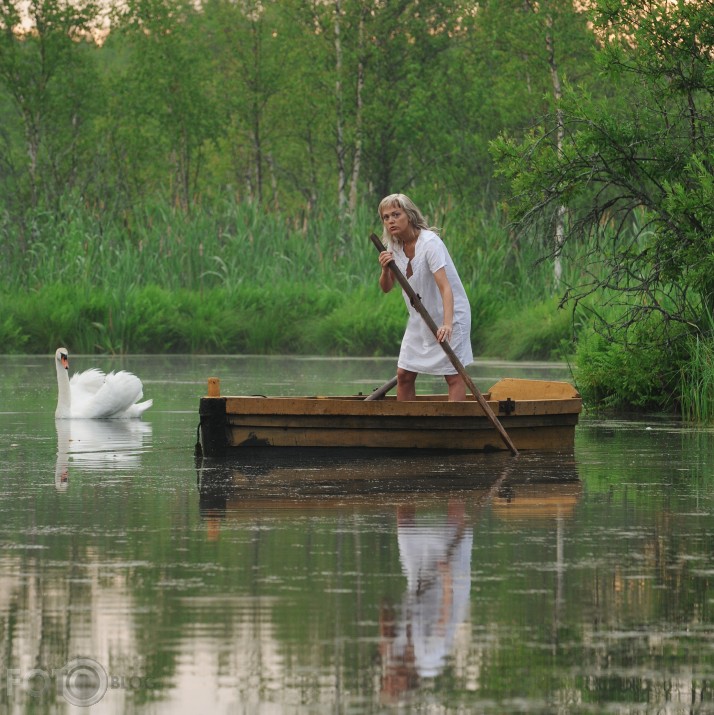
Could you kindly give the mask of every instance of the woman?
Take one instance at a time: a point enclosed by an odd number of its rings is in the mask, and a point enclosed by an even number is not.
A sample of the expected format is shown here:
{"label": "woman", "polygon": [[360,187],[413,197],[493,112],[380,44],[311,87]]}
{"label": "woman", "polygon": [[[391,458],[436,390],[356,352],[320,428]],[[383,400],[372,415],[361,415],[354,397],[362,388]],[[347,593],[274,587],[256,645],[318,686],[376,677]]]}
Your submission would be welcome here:
{"label": "woman", "polygon": [[379,204],[379,214],[383,224],[383,239],[388,249],[380,253],[379,260],[382,268],[379,283],[385,294],[393,288],[396,279],[387,264],[393,260],[420,297],[423,305],[439,327],[435,337],[419,313],[411,304],[407,295],[403,293],[409,316],[400,351],[397,376],[397,400],[416,400],[415,382],[418,373],[444,376],[448,385],[449,401],[466,400],[466,385],[440,344],[446,340],[464,366],[474,361],[470,339],[470,307],[466,293],[446,246],[436,233],[429,228],[421,212],[405,194],[393,194],[384,198]]}

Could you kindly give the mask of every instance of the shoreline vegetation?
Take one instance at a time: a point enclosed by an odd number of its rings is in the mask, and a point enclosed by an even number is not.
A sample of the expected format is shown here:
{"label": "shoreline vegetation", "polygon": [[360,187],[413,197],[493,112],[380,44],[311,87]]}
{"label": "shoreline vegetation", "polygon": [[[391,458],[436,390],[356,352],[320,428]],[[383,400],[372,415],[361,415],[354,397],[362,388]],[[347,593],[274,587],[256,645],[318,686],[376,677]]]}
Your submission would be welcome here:
{"label": "shoreline vegetation", "polygon": [[[160,205],[131,222],[101,222],[89,213],[71,212],[60,220],[49,214],[37,221],[30,250],[8,252],[0,268],[2,313],[0,337],[6,353],[50,354],[61,344],[75,353],[127,353],[310,354],[363,357],[397,355],[406,317],[400,290],[385,295],[378,289],[378,261],[368,233],[379,230],[374,212],[365,208],[347,221],[325,214],[304,223],[228,200],[222,206],[189,214]],[[566,360],[573,365],[576,382],[590,408],[671,409],[657,400],[647,381],[665,365],[638,365],[629,358],[626,365],[616,347],[597,343],[585,310],[558,306],[565,286],[579,281],[580,258],[563,253],[561,285],[554,284],[552,264],[532,242],[519,242],[504,228],[501,217],[481,211],[458,211],[434,204],[427,206],[430,223],[437,225],[460,267],[472,308],[472,341],[477,357],[517,360]],[[612,398],[607,381],[615,368],[623,378],[619,401]],[[5,235],[4,246],[18,245]]]}
{"label": "shoreline vegetation", "polygon": [[[134,353],[284,354],[364,357],[397,355],[406,317],[400,290],[385,295],[378,289],[378,261],[368,233],[380,230],[374,212],[364,208],[347,221],[325,214],[303,222],[226,199],[222,205],[189,213],[159,205],[133,221],[101,222],[89,212],[74,211],[59,219],[52,213],[35,222],[32,243],[25,251],[4,228],[5,257],[0,268],[0,336],[5,354],[51,354],[61,344],[75,353],[121,354]],[[590,268],[583,255],[571,254],[567,245],[561,257],[562,277],[557,285],[544,246],[512,237],[499,215],[429,204],[428,218],[440,231],[459,266],[472,307],[472,341],[476,357],[515,360],[563,360],[571,365],[575,382],[589,410],[677,412],[698,424],[712,420],[712,349],[708,340],[688,338],[660,350],[638,350],[607,339],[596,329],[602,320],[601,295],[579,302],[576,309],[560,300],[569,285],[577,284]],[[638,329],[645,335],[657,327],[644,320]]]}
{"label": "shoreline vegetation", "polygon": [[[60,343],[76,353],[177,353],[316,354],[340,356],[380,356],[397,354],[406,318],[401,294],[397,291],[385,296],[378,288],[379,265],[368,234],[379,229],[375,212],[364,210],[347,222],[325,215],[298,225],[279,215],[259,212],[252,205],[226,202],[220,210],[186,213],[158,207],[128,229],[115,223],[101,225],[88,215],[73,215],[60,222],[47,215],[45,225],[39,223],[30,250],[7,257],[0,269],[4,309],[0,325],[0,336],[6,353],[52,353]],[[535,250],[512,241],[496,217],[448,211],[431,205],[430,214],[462,269],[473,312],[472,338],[477,355],[507,359],[562,359],[572,350],[571,319],[567,310],[559,310],[548,263],[539,264]]]}

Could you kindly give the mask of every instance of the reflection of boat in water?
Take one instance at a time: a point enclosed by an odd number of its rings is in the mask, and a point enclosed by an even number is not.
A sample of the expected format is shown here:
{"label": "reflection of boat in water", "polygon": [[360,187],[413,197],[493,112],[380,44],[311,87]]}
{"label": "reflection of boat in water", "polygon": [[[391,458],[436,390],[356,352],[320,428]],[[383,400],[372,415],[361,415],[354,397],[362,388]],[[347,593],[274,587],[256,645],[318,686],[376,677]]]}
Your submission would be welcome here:
{"label": "reflection of boat in water", "polygon": [[580,484],[573,455],[522,454],[516,459],[504,452],[486,454],[456,454],[409,457],[403,456],[358,457],[337,461],[323,457],[305,456],[279,462],[272,458],[246,464],[242,460],[198,458],[197,475],[200,510],[214,515],[230,513],[247,515],[262,504],[269,505],[271,510],[299,508],[332,509],[345,505],[384,508],[386,498],[396,503],[407,498],[413,503],[457,496],[474,506],[484,507],[484,502],[520,504],[520,495],[544,493],[555,499],[558,491],[574,495]]}
{"label": "reflection of boat in water", "polygon": [[98,471],[133,470],[140,466],[141,456],[151,438],[152,430],[151,423],[135,420],[92,420],[86,419],[68,420],[55,420],[57,436],[57,456],[55,474],[55,486],[59,489],[66,489],[68,485],[70,468]]}
{"label": "reflection of boat in water", "polygon": [[[486,454],[366,458],[335,461],[326,458],[304,457],[296,461],[247,463],[237,460],[197,460],[199,507],[208,540],[218,540],[224,525],[253,533],[256,552],[263,550],[261,538],[270,539],[272,528],[258,528],[276,520],[301,534],[303,519],[329,520],[341,529],[354,522],[359,532],[361,519],[380,524],[383,542],[398,548],[403,584],[401,594],[392,584],[381,593],[375,651],[380,666],[379,697],[384,705],[404,703],[419,686],[443,673],[458,656],[459,644],[468,631],[474,587],[480,575],[472,573],[471,558],[481,529],[504,528],[504,524],[490,516],[498,508],[528,500],[541,490],[552,501],[559,492],[568,504],[580,487],[574,456],[522,454],[516,459],[506,452]],[[556,566],[556,603],[562,603],[562,539],[559,535]],[[560,534],[565,520],[559,518]]]}
{"label": "reflection of boat in water", "polygon": [[[425,453],[434,450],[453,452],[499,451],[507,448],[479,403],[472,397],[464,401],[450,402],[442,395],[419,395],[416,400],[399,402],[393,397],[367,401],[364,395],[303,397],[221,396],[217,378],[209,379],[209,395],[200,399],[200,445],[205,456],[220,457],[232,452],[256,453],[290,450],[331,450],[335,452],[385,450]],[[508,378],[495,383],[483,397],[518,449],[545,452],[573,450],[575,428],[582,405],[581,397],[573,386],[565,382]]]}
{"label": "reflection of boat in water", "polygon": [[580,481],[548,483],[535,484],[531,483],[519,485],[517,489],[511,489],[508,485],[494,497],[492,505],[493,512],[500,518],[505,519],[550,522],[557,517],[572,517],[582,494],[583,487]]}
{"label": "reflection of boat in water", "polygon": [[528,472],[528,478],[520,481],[507,480],[495,493],[492,502],[492,509],[495,515],[502,519],[550,522],[555,518],[572,516],[581,497],[583,486],[577,475],[577,465],[573,456],[561,455],[556,462],[550,460],[533,466]]}

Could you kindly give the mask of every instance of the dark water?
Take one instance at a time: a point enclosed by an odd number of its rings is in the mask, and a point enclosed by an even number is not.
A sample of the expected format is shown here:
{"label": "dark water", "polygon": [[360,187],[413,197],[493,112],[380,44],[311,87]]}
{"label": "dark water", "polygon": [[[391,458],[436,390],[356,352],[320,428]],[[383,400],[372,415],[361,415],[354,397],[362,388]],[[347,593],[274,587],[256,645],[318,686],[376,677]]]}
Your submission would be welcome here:
{"label": "dark water", "polygon": [[[194,457],[198,404],[209,376],[220,376],[224,393],[313,394],[368,392],[392,376],[393,360],[308,360],[269,358],[131,357],[120,360],[75,357],[71,371],[95,366],[136,371],[155,404],[141,423],[54,422],[56,387],[52,357],[0,357],[0,637],[0,712],[17,713],[429,713],[685,713],[714,711],[714,458],[711,432],[653,418],[628,421],[580,420],[574,455],[512,457],[506,454],[328,462],[302,460],[283,465],[196,463]],[[481,389],[506,376],[568,378],[563,366],[482,363],[469,370]]]}

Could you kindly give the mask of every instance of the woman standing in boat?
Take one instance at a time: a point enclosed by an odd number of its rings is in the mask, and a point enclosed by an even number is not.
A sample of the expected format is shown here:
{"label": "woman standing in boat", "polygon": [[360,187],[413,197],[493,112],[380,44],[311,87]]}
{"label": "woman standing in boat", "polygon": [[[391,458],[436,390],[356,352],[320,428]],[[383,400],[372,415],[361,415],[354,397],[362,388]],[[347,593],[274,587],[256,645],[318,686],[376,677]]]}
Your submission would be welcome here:
{"label": "woman standing in boat", "polygon": [[409,315],[398,359],[397,400],[414,400],[416,396],[415,382],[418,374],[443,375],[448,385],[449,401],[466,400],[466,385],[447,355],[439,343],[447,340],[464,367],[473,361],[470,333],[471,315],[469,301],[455,266],[443,241],[427,223],[417,206],[404,194],[390,194],[379,203],[379,213],[383,226],[383,240],[388,248],[378,256],[382,268],[379,283],[385,294],[393,288],[395,281],[394,275],[387,265],[393,260],[420,297],[423,305],[439,327],[435,338],[425,321],[411,303],[406,293],[402,291]]}

